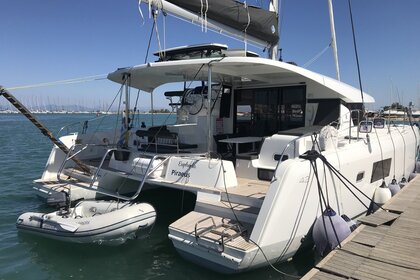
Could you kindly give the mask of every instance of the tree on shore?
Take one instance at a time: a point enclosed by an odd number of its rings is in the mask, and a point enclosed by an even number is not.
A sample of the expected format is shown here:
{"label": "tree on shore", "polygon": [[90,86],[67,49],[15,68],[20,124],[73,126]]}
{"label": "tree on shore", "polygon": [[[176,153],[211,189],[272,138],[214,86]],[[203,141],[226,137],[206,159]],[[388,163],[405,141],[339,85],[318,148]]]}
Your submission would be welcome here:
{"label": "tree on shore", "polygon": [[155,110],[150,110],[149,113],[169,113],[171,112],[167,109],[153,109]]}
{"label": "tree on shore", "polygon": [[403,110],[404,108],[405,107],[397,102],[395,102],[390,105],[392,106],[384,106],[384,111],[391,110]]}

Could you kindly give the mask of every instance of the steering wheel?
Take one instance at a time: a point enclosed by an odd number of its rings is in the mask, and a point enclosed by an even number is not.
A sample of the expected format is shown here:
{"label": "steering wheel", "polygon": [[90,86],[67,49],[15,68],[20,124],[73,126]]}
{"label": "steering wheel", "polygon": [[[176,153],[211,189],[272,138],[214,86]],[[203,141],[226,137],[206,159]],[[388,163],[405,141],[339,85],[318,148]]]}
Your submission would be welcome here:
{"label": "steering wheel", "polygon": [[183,103],[184,105],[188,105],[188,110],[190,115],[195,115],[199,113],[202,109],[204,104],[204,97],[203,93],[204,89],[200,91],[200,92],[196,94],[194,89],[189,89],[191,90],[188,90],[183,98]]}

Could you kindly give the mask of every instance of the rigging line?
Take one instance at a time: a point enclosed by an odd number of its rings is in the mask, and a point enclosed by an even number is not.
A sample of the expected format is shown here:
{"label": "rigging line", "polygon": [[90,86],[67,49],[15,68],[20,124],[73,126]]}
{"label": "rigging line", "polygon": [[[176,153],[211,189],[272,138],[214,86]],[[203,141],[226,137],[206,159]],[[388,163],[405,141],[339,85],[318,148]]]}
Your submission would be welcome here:
{"label": "rigging line", "polygon": [[374,126],[374,129],[376,136],[377,137],[380,150],[381,157],[382,173],[382,180],[385,181],[385,177],[384,162],[383,152],[382,147],[377,131],[377,130]]}
{"label": "rigging line", "polygon": [[396,153],[395,144],[393,139],[391,130],[390,129],[391,127],[389,123],[388,126],[388,132],[390,136],[393,147],[393,159],[394,157],[393,164],[393,179],[395,179],[396,167]]}
{"label": "rigging line", "polygon": [[[321,213],[324,226],[325,233],[327,237],[327,241],[328,239],[328,234],[326,228],[325,222],[325,218],[323,214],[324,213],[322,205],[322,201],[325,205],[326,207],[325,211],[326,210],[329,208],[331,209],[329,202],[327,203],[325,199],[319,179],[317,166],[316,161],[316,159],[312,159],[311,162],[312,165],[314,169],[314,173],[316,178],[318,187],[319,195],[322,196],[322,200],[320,198]],[[330,215],[328,215],[328,218],[332,227],[335,237],[339,247],[341,248],[341,243],[340,241],[334,225],[332,221],[332,219]]]}
{"label": "rigging line", "polygon": [[[375,203],[379,208],[384,209],[380,206],[364,193],[342,174],[330,163],[327,160],[322,154],[319,154],[319,157],[327,166],[337,177],[343,184],[355,197],[358,201],[368,209],[369,209],[369,207],[363,203],[359,197],[351,190],[343,180],[343,179],[346,181],[366,198],[371,202]],[[319,145],[316,138],[316,134],[314,134],[313,146],[314,148],[316,143],[317,144],[319,150]],[[312,135],[311,138],[312,140]]]}
{"label": "rigging line", "polygon": [[[232,203],[231,203],[229,195],[226,184],[225,175],[222,157],[219,153],[216,153],[216,154],[218,158],[221,162],[221,168],[225,191],[228,202],[231,210],[234,216],[237,223],[242,227],[244,227],[242,223],[239,220],[234,210]],[[275,267],[268,259],[262,248],[254,241],[250,238],[248,238],[249,241],[258,247],[262,254],[265,259],[266,263],[276,272],[288,277],[300,279],[302,277],[300,276],[292,275],[282,271]]]}
{"label": "rigging line", "polygon": [[418,154],[417,142],[418,142],[417,136],[414,130],[414,126],[413,121],[412,111],[410,107],[406,107],[407,113],[409,119],[409,123],[415,138],[414,148],[415,152],[414,162],[414,166],[416,166],[416,165]]}
{"label": "rigging line", "polygon": [[247,24],[244,29],[243,32],[244,30],[244,41],[245,47],[244,45],[245,51],[246,54],[248,48],[247,45],[248,38],[247,34],[247,30],[250,25],[251,21],[248,5],[245,0],[243,3],[243,4],[247,12]]}
{"label": "rigging line", "polygon": [[403,177],[405,177],[405,166],[406,158],[405,160],[406,154],[406,146],[405,139],[401,132],[398,128],[399,127],[395,125],[396,130],[397,130],[402,138],[404,146],[403,161]]}
{"label": "rigging line", "polygon": [[205,32],[207,32],[208,21],[207,20],[207,15],[209,7],[209,5],[208,0],[204,0],[206,1],[206,7],[204,13],[204,22]]}
{"label": "rigging line", "polygon": [[202,33],[204,31],[204,27],[203,14],[203,7],[204,9],[203,4],[203,0],[200,0],[201,5],[200,6],[200,15],[201,25],[201,29]]}
{"label": "rigging line", "polygon": [[[129,173],[128,171],[127,173],[124,177],[124,178],[121,182],[117,188],[117,192],[119,195],[119,191],[127,181],[132,174],[136,167],[136,165],[133,165]],[[173,110],[166,118],[163,123],[163,124],[167,124],[167,122],[169,118],[172,114]],[[149,143],[144,152],[145,153],[147,153],[147,149],[151,146],[151,143]],[[153,137],[155,137],[160,131],[163,127],[162,125],[157,132]],[[183,209],[183,202],[181,206]],[[146,176],[147,176],[147,174],[143,175]],[[143,179],[146,180],[146,178]]]}
{"label": "rigging line", "polygon": [[[134,122],[137,114],[138,118],[138,122],[140,119],[140,117],[137,113],[136,115],[137,108],[140,92],[141,90],[139,89],[137,93],[137,95],[134,108],[133,109],[133,116],[132,114],[133,121],[131,125],[132,128],[134,123]],[[140,124],[140,122],[137,123]]]}
{"label": "rigging line", "polygon": [[353,42],[356,60],[357,65],[358,77],[360,90],[361,94],[362,106],[363,111],[365,114],[365,109],[364,96],[362,86],[361,76],[360,69],[359,60],[358,56],[356,40],[353,19],[351,4],[351,0],[348,0],[348,3],[350,16],[352,31]]}
{"label": "rigging line", "polygon": [[[98,132],[100,127],[101,126],[103,121],[105,118],[105,117],[109,116],[108,112],[109,112],[116,99],[120,93],[121,93],[124,86],[124,84],[122,84],[119,90],[115,96],[111,103],[108,107],[106,111],[107,114],[106,115],[103,119],[102,117],[99,123],[96,127],[96,128],[90,137],[88,141],[89,144],[92,140],[96,132]],[[114,140],[115,142],[115,139]]]}
{"label": "rigging line", "polygon": [[[219,90],[217,91],[217,95],[215,99],[211,108],[211,112],[213,112],[215,106],[217,101],[219,98],[220,97],[221,99],[221,95],[223,90],[223,86],[221,85]],[[203,104],[202,105],[203,107]]]}
{"label": "rigging line", "polygon": [[[323,163],[324,169],[324,177],[325,181],[326,193],[328,205],[329,205],[329,197],[327,183],[326,173],[325,166],[326,166],[324,161]],[[317,147],[320,152],[321,150],[321,148],[319,143],[317,139],[317,134],[314,134],[314,136],[313,140]],[[336,194],[336,199],[338,200],[335,186],[331,170],[330,169],[330,173],[334,186],[334,190]],[[338,157],[338,153],[335,146],[334,146],[338,160],[339,164],[340,164],[339,158]],[[337,200],[337,205],[338,211],[340,214],[340,207],[338,202]]]}
{"label": "rigging line", "polygon": [[327,181],[327,175],[325,163],[323,163],[323,169],[324,177],[324,181],[326,196],[326,200],[328,205],[330,205],[329,196]]}
{"label": "rigging line", "polygon": [[[243,41],[240,37],[236,37],[235,35],[230,34],[222,29],[220,28],[218,29],[212,28],[207,29],[209,30],[220,35],[222,35],[233,40],[240,41],[238,42],[243,42]],[[248,44],[252,46],[260,49],[264,49],[268,47],[270,45],[268,44],[264,44],[264,45],[255,41],[249,41],[248,39]],[[179,20],[187,23],[192,24],[198,27],[200,26],[200,24],[194,21],[188,20],[178,16],[171,14],[167,14]]]}
{"label": "rigging line", "polygon": [[142,0],[138,0],[138,10],[140,14],[142,21],[142,27],[145,23],[145,21],[142,10],[141,11],[141,6]]}
{"label": "rigging line", "polygon": [[149,38],[148,45],[144,61],[145,64],[147,62],[148,54],[150,49],[152,37],[153,37],[153,32],[155,24],[155,21],[153,21],[153,22]]}
{"label": "rigging line", "polygon": [[26,89],[31,88],[46,87],[65,84],[71,84],[87,82],[106,79],[107,75],[108,74],[102,74],[100,75],[96,75],[77,78],[71,79],[61,80],[50,82],[41,83],[30,85],[26,85],[7,88],[5,89],[8,90]]}
{"label": "rigging line", "polygon": [[245,228],[238,218],[234,210],[234,208],[231,202],[230,198],[226,184],[225,173],[225,171],[222,158],[220,154],[218,153],[216,153],[217,156],[221,163],[219,171],[219,176],[221,171],[222,172],[222,176],[226,195],[230,208],[234,216],[237,223],[243,228]]}
{"label": "rigging line", "polygon": [[[117,189],[119,191],[123,186],[129,178],[135,169],[136,167],[136,165],[135,165],[131,168],[130,172],[126,174],[124,178],[121,182]],[[169,113],[165,119],[162,126],[160,126],[160,127],[156,133],[153,137],[154,138],[157,136],[163,127],[163,125],[167,124],[169,118],[172,116],[173,110]],[[147,152],[150,146],[151,148],[152,143],[148,143],[148,147],[147,145],[145,149],[144,148],[144,153],[148,153]],[[146,176],[147,174],[143,175]]]}
{"label": "rigging line", "polygon": [[[237,215],[236,214],[229,197],[229,193],[227,189],[224,169],[223,162],[221,155],[217,152],[216,154],[219,160],[221,160],[220,168],[222,168],[223,173],[222,171],[223,182],[225,189],[226,197],[228,201],[230,208],[231,209],[237,223],[242,227],[244,227],[242,223],[239,220]],[[257,242],[256,242],[249,237],[248,240],[255,245],[256,245],[261,252],[264,257],[265,260],[270,267],[276,272],[288,277],[300,279],[302,277],[300,276],[292,275],[280,270],[280,269],[276,268],[268,259],[264,251]]]}
{"label": "rigging line", "polygon": [[[163,58],[163,56],[161,44],[160,39],[158,26],[157,22],[154,24],[156,35],[156,37],[158,45],[159,58]],[[157,16],[154,16],[153,19],[154,21],[158,21],[157,20]]]}
{"label": "rigging line", "polygon": [[291,234],[288,241],[283,249],[281,254],[279,256],[276,261],[277,262],[282,258],[283,258],[285,254],[290,247],[296,235],[299,226],[303,216],[304,206],[305,208],[310,192],[310,186],[312,186],[312,183],[314,179],[314,175],[312,173],[312,169],[310,168],[309,170],[308,181],[306,184],[305,190],[300,205],[297,216],[294,223]]}
{"label": "rigging line", "polygon": [[[196,78],[201,71],[202,69],[206,64],[202,64],[192,79],[189,84],[186,88],[189,88]],[[223,60],[224,58],[223,56],[222,58],[214,59],[208,62],[207,65],[209,65],[214,62],[218,62]],[[185,98],[188,92],[187,90],[186,92],[184,88],[184,92],[182,96],[182,101]],[[209,94],[208,92],[208,98],[211,98],[211,93]],[[204,85],[203,87],[203,92],[204,90]],[[182,104],[181,107],[183,106]]]}
{"label": "rigging line", "polygon": [[301,67],[306,68],[311,65],[323,55],[331,46],[331,41],[326,47],[317,54],[311,59],[305,63],[305,64]]}
{"label": "rigging line", "polygon": [[251,239],[249,239],[249,241],[258,247],[258,248],[261,252],[266,262],[272,269],[278,273],[282,274],[283,275],[291,278],[300,279],[302,278],[302,276],[289,274],[280,270],[273,265],[268,259],[262,248],[254,241]]}
{"label": "rigging line", "polygon": [[414,142],[415,148],[415,157],[414,159],[415,163],[414,161],[415,165],[413,166],[416,166],[416,164],[418,156],[419,150],[417,144],[418,142],[417,135],[414,130],[414,126],[417,126],[414,124],[410,126],[412,127],[411,128],[413,132],[415,139],[415,144]]}
{"label": "rigging line", "polygon": [[[117,110],[117,116],[114,131],[114,136],[113,143],[116,143],[118,146],[117,135],[117,131],[119,119],[119,114],[121,106],[122,101],[123,89],[122,91],[121,89],[120,94],[119,102]],[[122,85],[122,89],[127,81],[127,77]]]}
{"label": "rigging line", "polygon": [[169,118],[171,117],[174,112],[174,109],[172,109],[172,110],[167,116],[163,122],[163,126],[162,124],[153,136],[152,139],[155,139],[155,143],[149,142],[148,143],[146,147],[145,149],[144,147],[144,152],[146,153],[150,151],[149,148],[150,148],[154,145],[156,147],[155,151],[157,154],[157,147],[158,143],[156,143],[156,137],[164,127],[167,123]]}
{"label": "rigging line", "polygon": [[363,192],[358,188],[332,165],[327,161],[325,157],[321,156],[320,155],[321,160],[323,160],[327,165],[327,167],[329,167],[337,177],[343,184],[353,195],[365,208],[370,209],[368,208],[370,207],[363,203],[363,202],[349,187],[344,181],[344,180],[371,202],[375,204],[380,208],[384,210],[384,209],[375,202],[374,202],[372,198],[369,197]]}
{"label": "rigging line", "polygon": [[163,19],[162,17],[163,21],[163,42],[164,56],[166,56],[166,17],[165,13]]}
{"label": "rigging line", "polygon": [[285,5],[284,5],[282,0],[279,0],[278,9],[280,10],[280,14],[278,14],[278,18],[280,18],[278,34],[279,36],[279,43],[280,41],[282,31],[283,21],[284,9]]}

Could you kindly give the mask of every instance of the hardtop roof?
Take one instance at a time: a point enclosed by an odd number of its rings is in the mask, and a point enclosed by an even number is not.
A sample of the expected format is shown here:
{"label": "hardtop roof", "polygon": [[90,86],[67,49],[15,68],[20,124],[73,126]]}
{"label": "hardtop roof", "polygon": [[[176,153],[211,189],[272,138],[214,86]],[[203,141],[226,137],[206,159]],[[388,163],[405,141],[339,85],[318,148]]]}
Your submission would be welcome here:
{"label": "hardtop roof", "polygon": [[[209,64],[212,66],[212,81],[230,85],[235,88],[260,87],[270,87],[295,84],[304,84],[311,87],[311,92],[308,92],[308,99],[325,98],[338,98],[343,100],[348,103],[362,103],[360,90],[349,85],[331,78],[291,64],[264,58],[248,57],[223,57],[221,58],[206,58],[157,62],[149,63],[125,68],[121,68],[109,74],[107,79],[122,84],[125,75],[130,74],[132,87],[148,92],[151,92],[159,86],[169,83],[189,81],[207,81]],[[374,102],[374,98],[364,92],[364,102],[369,103]]]}

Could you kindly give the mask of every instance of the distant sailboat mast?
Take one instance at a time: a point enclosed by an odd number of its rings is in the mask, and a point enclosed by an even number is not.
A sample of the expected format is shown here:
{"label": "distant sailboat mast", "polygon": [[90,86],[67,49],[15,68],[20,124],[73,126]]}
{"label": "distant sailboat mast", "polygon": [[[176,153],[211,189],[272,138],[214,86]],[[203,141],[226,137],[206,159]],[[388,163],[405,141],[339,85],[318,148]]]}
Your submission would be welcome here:
{"label": "distant sailboat mast", "polygon": [[339,80],[340,80],[340,75],[338,59],[337,47],[336,40],[335,28],[334,21],[334,16],[333,11],[332,0],[328,0],[329,14],[330,19],[331,39],[331,44],[333,52],[335,65],[336,71],[336,79]]}

